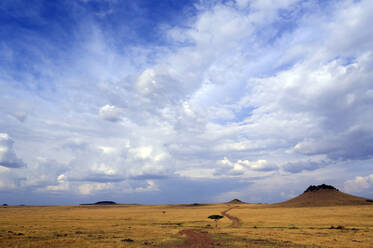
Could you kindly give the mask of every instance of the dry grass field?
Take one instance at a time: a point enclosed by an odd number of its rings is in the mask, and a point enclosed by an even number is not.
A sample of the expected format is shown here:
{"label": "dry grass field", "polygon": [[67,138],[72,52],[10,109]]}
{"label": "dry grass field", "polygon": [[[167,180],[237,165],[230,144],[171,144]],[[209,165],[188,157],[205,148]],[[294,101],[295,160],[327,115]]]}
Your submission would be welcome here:
{"label": "dry grass field", "polygon": [[[197,247],[330,247],[373,247],[373,205],[361,206],[348,206],[297,208],[273,207],[269,205],[243,204],[213,204],[209,205],[120,205],[100,206],[96,205],[78,206],[9,206],[0,208],[0,247]],[[226,213],[241,219],[238,226],[232,227],[232,221],[226,217],[220,220],[218,228],[214,228],[214,222],[206,217],[213,214],[219,214],[230,207],[234,207]]]}

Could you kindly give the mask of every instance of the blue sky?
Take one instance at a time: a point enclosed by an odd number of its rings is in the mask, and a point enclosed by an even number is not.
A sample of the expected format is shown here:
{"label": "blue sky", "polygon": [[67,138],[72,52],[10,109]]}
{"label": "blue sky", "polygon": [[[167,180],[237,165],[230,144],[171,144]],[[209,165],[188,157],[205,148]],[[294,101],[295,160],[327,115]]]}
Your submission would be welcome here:
{"label": "blue sky", "polygon": [[300,194],[311,184],[331,184],[348,193],[373,198],[373,55],[372,51],[373,33],[371,29],[373,5],[370,1],[341,0],[337,1],[260,0],[212,1],[123,1],[119,0],[31,1],[9,1],[0,2],[0,200],[9,204],[76,204],[104,200],[138,203],[222,202],[237,198],[250,202],[279,202]]}

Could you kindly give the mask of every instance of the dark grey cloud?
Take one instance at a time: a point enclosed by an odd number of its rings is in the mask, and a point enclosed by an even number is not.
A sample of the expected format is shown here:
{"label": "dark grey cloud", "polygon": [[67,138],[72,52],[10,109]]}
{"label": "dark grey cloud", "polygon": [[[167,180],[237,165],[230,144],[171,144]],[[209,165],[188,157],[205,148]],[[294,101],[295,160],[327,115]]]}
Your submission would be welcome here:
{"label": "dark grey cloud", "polygon": [[12,168],[19,168],[27,166],[22,162],[24,161],[17,159],[19,160],[13,161],[15,162],[0,161],[0,165],[5,167]]}
{"label": "dark grey cloud", "polygon": [[358,130],[353,130],[342,133],[337,133],[332,136],[329,134],[327,134],[323,137],[317,140],[307,140],[299,143],[294,149],[298,152],[307,155],[318,155],[323,154],[327,156],[332,160],[336,161],[341,160],[365,160],[373,158],[373,132],[369,130]]}
{"label": "dark grey cloud", "polygon": [[323,160],[319,161],[305,160],[307,161],[302,161],[290,162],[285,164],[280,167],[285,171],[293,173],[298,173],[304,171],[310,171],[319,169],[323,167],[331,164],[335,162],[327,161]]}
{"label": "dark grey cloud", "polygon": [[65,148],[70,149],[74,151],[80,150],[84,150],[88,149],[89,145],[87,142],[77,140],[73,141],[75,140],[71,141],[69,141],[62,145],[62,148]]}
{"label": "dark grey cloud", "polygon": [[126,179],[118,175],[111,175],[103,174],[93,173],[87,176],[84,176],[80,178],[69,178],[70,181],[79,181],[96,182],[102,183],[115,182],[121,182],[125,180]]}
{"label": "dark grey cloud", "polygon": [[169,179],[170,176],[168,175],[151,174],[141,174],[143,175],[132,176],[128,179],[137,180],[164,180]]}

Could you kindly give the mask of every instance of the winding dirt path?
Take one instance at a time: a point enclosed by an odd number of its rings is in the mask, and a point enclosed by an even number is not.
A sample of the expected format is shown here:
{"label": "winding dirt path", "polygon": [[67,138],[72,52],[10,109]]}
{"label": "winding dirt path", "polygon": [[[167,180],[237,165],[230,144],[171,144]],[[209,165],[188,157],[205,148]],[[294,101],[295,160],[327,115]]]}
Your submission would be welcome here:
{"label": "winding dirt path", "polygon": [[[186,229],[180,231],[179,234],[184,235],[186,235],[186,239],[185,241],[180,248],[212,248],[213,240],[208,236],[208,232],[198,229]],[[238,227],[242,224],[239,218],[228,214],[227,212],[236,207],[231,207],[221,212],[222,215],[226,217],[232,221],[231,227]]]}
{"label": "winding dirt path", "polygon": [[212,248],[212,239],[206,234],[209,232],[196,229],[186,229],[188,230],[183,230],[178,233],[187,236],[187,238],[184,243],[181,247],[184,248]]}
{"label": "winding dirt path", "polygon": [[232,221],[231,227],[239,227],[241,224],[241,222],[239,218],[231,215],[227,214],[227,212],[234,208],[237,208],[235,207],[231,207],[226,210],[220,213],[224,216],[228,218]]}

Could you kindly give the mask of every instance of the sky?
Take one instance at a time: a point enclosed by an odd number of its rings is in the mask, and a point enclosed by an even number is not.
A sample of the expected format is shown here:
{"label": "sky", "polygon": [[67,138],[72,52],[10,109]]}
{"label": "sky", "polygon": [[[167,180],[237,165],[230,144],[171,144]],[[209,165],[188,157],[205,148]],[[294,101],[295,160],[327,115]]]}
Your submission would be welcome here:
{"label": "sky", "polygon": [[348,193],[373,199],[373,28],[373,2],[369,0],[219,0],[207,1],[161,0],[92,0],[51,1],[45,0],[2,0],[0,4],[0,203],[15,204],[76,204],[110,200],[121,203],[162,204],[171,203],[222,202],[237,198],[245,202],[268,203],[284,201],[302,193],[309,185],[330,184]]}

